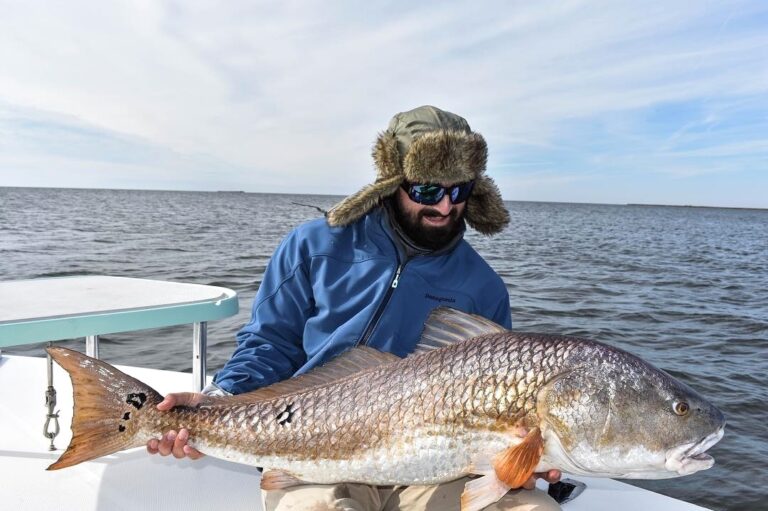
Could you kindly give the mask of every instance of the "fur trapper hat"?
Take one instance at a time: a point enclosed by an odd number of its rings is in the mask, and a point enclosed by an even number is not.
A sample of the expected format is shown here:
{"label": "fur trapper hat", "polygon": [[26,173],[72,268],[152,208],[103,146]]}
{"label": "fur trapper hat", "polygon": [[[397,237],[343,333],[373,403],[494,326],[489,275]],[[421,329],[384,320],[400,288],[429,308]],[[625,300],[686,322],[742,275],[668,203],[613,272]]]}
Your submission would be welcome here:
{"label": "fur trapper hat", "polygon": [[327,213],[327,220],[330,226],[344,226],[355,222],[386,198],[393,195],[404,181],[418,183],[452,184],[475,180],[473,191],[467,203],[465,218],[468,224],[477,231],[489,235],[499,233],[509,222],[509,214],[503,203],[500,192],[492,179],[485,175],[487,156],[487,144],[480,134],[472,132],[466,120],[458,115],[430,106],[423,106],[413,110],[395,115],[391,121],[387,130],[379,135],[374,145],[373,156],[377,170],[377,179],[356,193],[345,198]]}

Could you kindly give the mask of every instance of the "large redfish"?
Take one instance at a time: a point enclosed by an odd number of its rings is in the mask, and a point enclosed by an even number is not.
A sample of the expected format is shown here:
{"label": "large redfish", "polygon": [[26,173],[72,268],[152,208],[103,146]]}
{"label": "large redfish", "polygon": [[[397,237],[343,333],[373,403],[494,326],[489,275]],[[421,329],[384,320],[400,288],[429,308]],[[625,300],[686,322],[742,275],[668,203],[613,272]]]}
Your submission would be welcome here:
{"label": "large redfish", "polygon": [[201,405],[158,412],[154,406],[163,399],[156,391],[105,363],[62,348],[49,348],[50,355],[71,374],[74,390],[73,438],[65,453],[49,469],[61,468],[140,445],[170,430],[189,429],[189,444],[208,454],[229,460],[269,468],[261,480],[267,490],[305,483],[357,482],[378,485],[439,484],[471,474],[481,475],[467,484],[461,502],[463,511],[482,509],[525,481],[534,473],[556,468],[573,474],[626,478],[670,478],[712,467],[713,459],[704,452],[722,437],[725,423],[722,413],[686,385],[627,352],[596,342],[569,337],[510,332],[486,319],[440,307],[428,319],[417,353],[403,359],[365,347],[357,347],[315,371],[238,397],[207,397]]}

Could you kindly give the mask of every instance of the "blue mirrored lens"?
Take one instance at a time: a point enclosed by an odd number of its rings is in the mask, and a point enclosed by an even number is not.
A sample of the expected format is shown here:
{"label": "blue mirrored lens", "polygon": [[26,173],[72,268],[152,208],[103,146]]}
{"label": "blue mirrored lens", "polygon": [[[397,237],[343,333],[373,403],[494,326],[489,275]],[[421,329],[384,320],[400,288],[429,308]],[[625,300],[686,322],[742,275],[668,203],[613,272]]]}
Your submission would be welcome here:
{"label": "blue mirrored lens", "polygon": [[461,203],[467,200],[472,191],[474,182],[471,181],[447,187],[431,184],[417,184],[403,185],[412,200],[418,203],[426,205],[433,205],[439,203],[448,192],[450,200],[453,204]]}
{"label": "blue mirrored lens", "polygon": [[440,202],[445,194],[445,189],[441,186],[429,185],[412,185],[411,190],[411,197],[417,202],[428,205]]}
{"label": "blue mirrored lens", "polygon": [[474,181],[470,181],[468,182],[459,184],[454,186],[451,190],[451,201],[455,204],[460,203],[466,201],[469,197],[473,189]]}

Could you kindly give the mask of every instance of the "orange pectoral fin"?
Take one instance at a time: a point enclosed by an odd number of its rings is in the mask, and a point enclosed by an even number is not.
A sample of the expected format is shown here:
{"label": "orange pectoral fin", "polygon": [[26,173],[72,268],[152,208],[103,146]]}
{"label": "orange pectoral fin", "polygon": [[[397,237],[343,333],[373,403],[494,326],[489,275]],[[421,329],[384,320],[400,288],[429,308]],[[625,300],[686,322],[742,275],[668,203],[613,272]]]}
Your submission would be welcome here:
{"label": "orange pectoral fin", "polygon": [[276,490],[304,484],[308,484],[306,482],[299,479],[288,473],[278,470],[267,470],[262,474],[261,481],[261,489],[266,490]]}
{"label": "orange pectoral fin", "polygon": [[520,488],[532,476],[535,468],[539,462],[544,449],[543,439],[538,427],[531,430],[526,436],[521,443],[513,447],[507,449],[495,457],[493,465],[495,471],[498,478],[512,488]]}

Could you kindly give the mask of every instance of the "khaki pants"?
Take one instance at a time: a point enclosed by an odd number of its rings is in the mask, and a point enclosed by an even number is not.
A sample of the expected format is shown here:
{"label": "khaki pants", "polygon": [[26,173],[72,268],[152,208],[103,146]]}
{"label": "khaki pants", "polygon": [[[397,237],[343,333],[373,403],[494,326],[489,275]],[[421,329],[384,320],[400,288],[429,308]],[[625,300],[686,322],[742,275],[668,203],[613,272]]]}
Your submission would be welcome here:
{"label": "khaki pants", "polygon": [[[280,490],[262,492],[265,511],[448,511],[460,511],[460,496],[469,477],[444,484],[428,486],[414,486],[378,487],[361,484],[309,485],[298,486]],[[544,492],[537,490],[528,490],[523,489],[511,491],[496,503],[486,508],[486,510],[533,511],[560,511],[560,506]]]}

